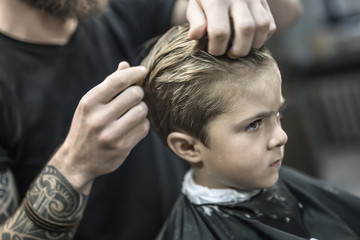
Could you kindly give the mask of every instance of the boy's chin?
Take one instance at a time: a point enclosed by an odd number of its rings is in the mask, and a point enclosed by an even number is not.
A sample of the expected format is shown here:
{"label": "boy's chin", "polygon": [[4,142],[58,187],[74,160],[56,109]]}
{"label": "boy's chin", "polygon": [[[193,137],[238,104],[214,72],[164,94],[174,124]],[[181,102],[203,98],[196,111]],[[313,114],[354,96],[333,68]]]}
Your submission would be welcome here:
{"label": "boy's chin", "polygon": [[262,188],[263,189],[271,188],[272,187],[278,182],[279,176],[278,171],[277,173],[273,175],[271,179],[269,179],[269,181],[265,184],[264,185]]}

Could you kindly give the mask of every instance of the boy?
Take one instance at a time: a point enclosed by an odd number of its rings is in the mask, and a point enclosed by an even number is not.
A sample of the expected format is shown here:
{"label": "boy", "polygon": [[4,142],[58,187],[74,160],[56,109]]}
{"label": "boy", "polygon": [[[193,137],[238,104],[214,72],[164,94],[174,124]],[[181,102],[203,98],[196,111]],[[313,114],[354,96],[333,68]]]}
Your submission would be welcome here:
{"label": "boy", "polygon": [[217,58],[206,53],[206,41],[191,41],[186,36],[188,26],[171,28],[158,42],[143,62],[149,69],[149,74],[144,83],[145,99],[148,105],[151,124],[157,133],[173,152],[190,164],[191,168],[185,176],[181,194],[157,239],[274,239],[278,240],[305,239],[360,239],[360,200],[353,196],[325,185],[294,170],[284,167],[280,170],[284,154],[284,146],[287,141],[287,135],[282,129],[280,121],[280,113],[284,103],[281,91],[281,76],[275,60],[265,47],[250,52],[248,56],[232,60],[224,56]]}

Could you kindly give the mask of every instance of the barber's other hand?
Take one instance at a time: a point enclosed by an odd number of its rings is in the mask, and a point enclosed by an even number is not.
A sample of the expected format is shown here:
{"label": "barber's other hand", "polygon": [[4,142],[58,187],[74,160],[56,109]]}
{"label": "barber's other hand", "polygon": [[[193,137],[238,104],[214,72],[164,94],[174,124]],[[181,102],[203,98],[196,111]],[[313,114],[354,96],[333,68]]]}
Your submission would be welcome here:
{"label": "barber's other hand", "polygon": [[81,99],[74,115],[69,133],[64,143],[56,153],[49,164],[55,165],[77,190],[86,193],[90,191],[92,181],[98,176],[109,173],[117,169],[124,161],[132,149],[140,140],[146,136],[149,130],[149,121],[146,119],[148,108],[142,100],[144,95],[143,90],[135,84],[145,79],[147,71],[144,67],[129,67],[128,63],[124,62],[119,64],[118,70],[111,74],[100,84],[92,89]]}
{"label": "barber's other hand", "polygon": [[260,48],[270,37],[276,30],[276,25],[268,4],[266,0],[189,0],[187,11],[186,15],[190,25],[189,36],[192,39],[199,39],[207,34],[209,39],[208,52],[213,55],[217,56],[225,54],[231,37],[231,21],[233,22],[234,32],[234,38],[231,47],[227,53],[229,57],[234,58],[247,55],[252,48]]}

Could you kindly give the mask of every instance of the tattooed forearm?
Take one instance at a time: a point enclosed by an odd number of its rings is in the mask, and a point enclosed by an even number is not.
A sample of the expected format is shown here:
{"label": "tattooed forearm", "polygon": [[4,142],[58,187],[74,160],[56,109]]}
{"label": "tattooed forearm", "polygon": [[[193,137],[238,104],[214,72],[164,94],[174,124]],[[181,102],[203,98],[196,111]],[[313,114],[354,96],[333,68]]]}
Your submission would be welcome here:
{"label": "tattooed forearm", "polygon": [[87,197],[78,193],[58,170],[52,166],[46,166],[34,182],[22,204],[16,213],[3,227],[1,233],[3,239],[46,239],[50,240],[55,239],[72,239],[77,226],[81,219],[86,205]]}
{"label": "tattooed forearm", "polygon": [[10,170],[7,170],[3,172],[0,172],[0,223],[4,222],[7,219],[15,212],[18,206],[18,200],[17,189],[15,183],[14,177]]}

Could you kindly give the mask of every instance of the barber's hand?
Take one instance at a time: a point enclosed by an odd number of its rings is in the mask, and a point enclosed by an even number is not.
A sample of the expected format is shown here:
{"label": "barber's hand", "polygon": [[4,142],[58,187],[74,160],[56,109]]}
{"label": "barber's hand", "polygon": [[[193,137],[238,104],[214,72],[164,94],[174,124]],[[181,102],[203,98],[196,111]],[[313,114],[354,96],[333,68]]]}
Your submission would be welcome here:
{"label": "barber's hand", "polygon": [[231,22],[233,23],[234,33],[234,38],[231,47],[227,53],[229,57],[234,58],[247,55],[252,48],[260,48],[270,37],[276,30],[276,26],[268,4],[266,0],[189,0],[187,11],[187,18],[190,24],[189,37],[192,39],[199,39],[207,33],[209,39],[208,52],[213,55],[218,56],[226,53],[229,43],[231,35]]}
{"label": "barber's hand", "polygon": [[144,95],[142,88],[135,84],[144,80],[147,70],[143,67],[129,67],[127,62],[120,63],[117,71],[110,75],[100,84],[92,89],[81,99],[74,115],[71,127],[68,136],[63,144],[50,161],[49,164],[55,165],[77,190],[86,193],[90,191],[92,181],[98,176],[109,173],[117,169],[124,161],[132,149],[140,140],[146,136],[149,130],[149,121],[146,119],[148,108],[142,100]]}

